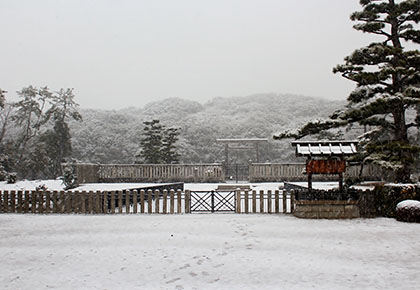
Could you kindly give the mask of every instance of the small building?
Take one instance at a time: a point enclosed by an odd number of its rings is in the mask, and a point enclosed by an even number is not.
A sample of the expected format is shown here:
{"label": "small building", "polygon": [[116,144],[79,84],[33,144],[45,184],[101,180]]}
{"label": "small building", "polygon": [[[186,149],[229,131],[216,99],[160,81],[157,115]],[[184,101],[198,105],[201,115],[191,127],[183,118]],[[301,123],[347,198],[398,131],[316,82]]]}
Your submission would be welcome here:
{"label": "small building", "polygon": [[305,172],[308,177],[308,189],[312,190],[312,174],[338,174],[339,178],[339,187],[341,191],[343,188],[343,174],[346,170],[346,157],[348,157],[357,154],[357,147],[358,141],[294,141],[291,146],[296,147],[296,156],[301,157],[307,157]]}

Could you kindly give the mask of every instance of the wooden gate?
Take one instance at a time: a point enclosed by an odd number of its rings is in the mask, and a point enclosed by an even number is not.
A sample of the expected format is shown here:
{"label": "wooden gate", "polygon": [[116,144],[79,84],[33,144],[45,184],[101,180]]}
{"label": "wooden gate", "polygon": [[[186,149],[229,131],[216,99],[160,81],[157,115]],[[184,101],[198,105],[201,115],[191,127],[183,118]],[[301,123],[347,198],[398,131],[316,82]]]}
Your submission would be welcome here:
{"label": "wooden gate", "polygon": [[190,212],[205,212],[209,213],[222,212],[229,212],[236,213],[236,191],[213,191],[191,191],[190,194],[191,201],[190,206]]}
{"label": "wooden gate", "polygon": [[240,181],[248,181],[249,179],[249,165],[247,164],[230,164],[226,166],[225,178],[228,180],[231,180],[239,182]]}

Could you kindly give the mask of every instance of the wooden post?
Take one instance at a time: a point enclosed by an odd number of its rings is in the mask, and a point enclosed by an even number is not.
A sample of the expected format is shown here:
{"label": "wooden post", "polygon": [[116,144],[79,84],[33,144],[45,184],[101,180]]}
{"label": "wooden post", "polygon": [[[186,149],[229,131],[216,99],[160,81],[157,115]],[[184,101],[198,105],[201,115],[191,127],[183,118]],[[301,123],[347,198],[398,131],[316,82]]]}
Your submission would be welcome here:
{"label": "wooden post", "polygon": [[[22,213],[23,205],[23,193],[20,189],[17,194],[18,196],[18,200],[17,211],[18,213]],[[1,195],[0,197],[1,199]]]}
{"label": "wooden post", "polygon": [[147,194],[148,204],[148,214],[151,214],[152,212],[152,190],[148,190]]}
{"label": "wooden post", "polygon": [[133,214],[137,214],[138,210],[138,192],[137,190],[133,190]]}
{"label": "wooden post", "polygon": [[283,192],[282,197],[283,195],[282,201],[283,207],[282,209],[283,213],[287,213],[287,194],[286,190],[283,190]]}
{"label": "wooden post", "polygon": [[141,213],[145,213],[145,192],[146,191],[142,190],[140,192],[140,207]]}
{"label": "wooden post", "polygon": [[290,213],[292,213],[293,215],[295,203],[295,191],[292,189],[290,193]]}
{"label": "wooden post", "polygon": [[118,213],[121,214],[122,214],[123,206],[122,200],[123,200],[122,196],[123,194],[121,190],[119,190],[118,193]]}
{"label": "wooden post", "polygon": [[109,203],[108,194],[110,194],[106,191],[102,192],[101,191],[101,195],[103,202],[103,213],[106,214],[108,213],[108,207]]}
{"label": "wooden post", "polygon": [[125,195],[126,212],[126,214],[130,214],[131,196],[131,192],[130,190],[126,190]]}
{"label": "wooden post", "polygon": [[10,211],[11,213],[15,213],[16,211],[16,191],[12,190],[10,193]]}
{"label": "wooden post", "polygon": [[249,191],[247,190],[245,190],[244,198],[245,204],[244,202],[245,212],[247,215],[249,212]]}
{"label": "wooden post", "polygon": [[0,189],[0,213],[3,213],[4,212],[3,199],[3,193]]}
{"label": "wooden post", "polygon": [[338,176],[339,174],[339,191],[342,192],[343,192],[343,173],[339,173]]}
{"label": "wooden post", "polygon": [[47,214],[51,213],[51,193],[50,191],[46,191],[46,202],[45,213]]}
{"label": "wooden post", "polygon": [[69,203],[65,205],[70,207],[67,208],[67,213],[76,213],[77,211],[77,192],[69,191],[71,192],[67,192],[66,195],[67,196],[69,197],[68,202]]}
{"label": "wooden post", "polygon": [[88,209],[87,209],[89,214],[93,214],[94,212],[95,205],[94,201],[94,197],[95,193],[93,191],[89,191],[88,194],[89,198],[88,196]]}
{"label": "wooden post", "polygon": [[174,214],[174,198],[175,192],[172,188],[170,191],[170,213],[173,214]]}
{"label": "wooden post", "polygon": [[36,203],[37,197],[37,192],[35,191],[31,191],[31,213],[35,214],[36,213],[36,209],[37,201]]}
{"label": "wooden post", "polygon": [[111,191],[111,214],[115,214],[115,191]]}
{"label": "wooden post", "polygon": [[38,212],[41,214],[45,213],[44,212],[44,191],[39,191],[38,194],[38,200],[37,198],[38,204]]}
{"label": "wooden post", "polygon": [[267,211],[270,215],[272,212],[272,192],[273,191],[269,190],[267,192]]}
{"label": "wooden post", "polygon": [[6,191],[3,191],[3,211],[4,213],[8,213],[9,211],[9,193],[6,189]]}
{"label": "wooden post", "polygon": [[102,203],[103,199],[103,195],[101,191],[96,191],[95,196],[95,214],[104,213]]}
{"label": "wooden post", "polygon": [[91,213],[93,214],[97,214],[98,212],[98,192],[92,191],[92,209]]}
{"label": "wooden post", "polygon": [[279,190],[275,190],[275,213],[278,214],[279,214],[280,210],[279,205],[280,207],[279,200]]}
{"label": "wooden post", "polygon": [[312,174],[310,174],[312,173],[308,174],[308,191],[312,191]]}
{"label": "wooden post", "polygon": [[59,206],[59,213],[65,213],[65,196],[66,196],[64,192],[65,191],[60,191],[59,198],[60,200],[58,204]]}
{"label": "wooden post", "polygon": [[78,191],[74,191],[76,192],[70,192],[69,195],[70,193],[72,197],[71,200],[71,206],[70,208],[71,212],[76,213],[78,212],[79,205],[79,196]]}
{"label": "wooden post", "polygon": [[159,213],[160,209],[160,192],[159,190],[155,190],[155,213]]}
{"label": "wooden post", "polygon": [[29,200],[30,192],[27,190],[25,190],[24,195],[24,206],[23,211],[24,209],[24,213],[29,213]]}
{"label": "wooden post", "polygon": [[86,191],[82,191],[80,194],[80,213],[85,214],[86,214],[86,197],[87,195]]}
{"label": "wooden post", "polygon": [[185,190],[185,213],[190,213],[191,197],[190,190]]}
{"label": "wooden post", "polygon": [[260,190],[260,213],[264,213],[264,191],[262,190]]}
{"label": "wooden post", "polygon": [[237,189],[236,192],[236,213],[240,214],[241,212],[241,193],[240,189]]}
{"label": "wooden post", "polygon": [[165,188],[163,191],[163,214],[167,214],[167,196],[168,192]]}
{"label": "wooden post", "polygon": [[254,213],[258,212],[256,210],[257,207],[256,202],[257,204],[256,197],[256,190],[253,190],[252,193],[252,212]]}
{"label": "wooden post", "polygon": [[180,214],[182,213],[182,202],[181,195],[182,193],[180,189],[178,189],[177,192],[177,213]]}
{"label": "wooden post", "polygon": [[57,191],[53,191],[52,200],[52,212],[56,214],[57,213],[59,212],[58,205],[58,193]]}

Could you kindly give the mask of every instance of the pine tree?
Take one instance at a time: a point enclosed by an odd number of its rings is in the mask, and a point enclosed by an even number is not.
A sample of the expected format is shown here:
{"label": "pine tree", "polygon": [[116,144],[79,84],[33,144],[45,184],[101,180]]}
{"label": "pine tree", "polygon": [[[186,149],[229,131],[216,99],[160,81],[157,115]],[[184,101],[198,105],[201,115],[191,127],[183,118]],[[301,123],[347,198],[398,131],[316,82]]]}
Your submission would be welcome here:
{"label": "pine tree", "polygon": [[[71,137],[67,122],[70,119],[81,121],[81,116],[76,109],[78,105],[74,100],[73,89],[61,89],[57,92],[51,92],[48,87],[38,88],[30,86],[21,90],[18,94],[21,100],[13,104],[15,110],[12,118],[15,123],[16,127],[20,129],[14,145],[13,155],[15,163],[15,170],[19,173],[20,177],[29,177],[33,178],[46,177],[50,177],[54,178],[62,174],[61,165],[63,159],[70,156],[71,150]],[[53,129],[46,129],[53,126]]]}
{"label": "pine tree", "polygon": [[143,130],[143,137],[140,142],[141,149],[139,153],[136,157],[140,158],[145,164],[157,164],[161,163],[161,153],[162,141],[163,137],[162,134],[163,128],[159,120],[154,120],[150,121],[146,121],[143,123],[145,126]]}
{"label": "pine tree", "polygon": [[175,128],[168,128],[160,123],[160,121],[155,119],[151,121],[146,121],[142,124],[146,125],[143,130],[143,137],[140,141],[140,149],[138,154],[136,155],[137,159],[136,163],[155,164],[160,164],[164,163],[169,164],[178,162],[179,154],[177,153],[175,144],[178,139],[179,131]]}
{"label": "pine tree", "polygon": [[54,126],[52,130],[48,130],[41,135],[38,141],[44,146],[45,150],[46,157],[48,160],[44,170],[46,177],[55,178],[63,174],[62,169],[62,165],[66,158],[70,157],[72,151],[70,130],[67,123],[63,119],[59,119],[54,121]]}
{"label": "pine tree", "polygon": [[354,26],[355,30],[381,36],[384,40],[380,42],[374,42],[365,47],[355,50],[352,54],[345,58],[345,63],[334,68],[333,73],[340,73],[343,77],[356,83],[357,87],[348,98],[348,104],[345,109],[330,116],[330,120],[311,122],[301,128],[295,133],[286,132],[274,137],[278,139],[292,137],[297,139],[337,127],[359,124],[371,128],[362,136],[363,153],[364,161],[377,163],[383,167],[394,170],[397,182],[409,182],[414,161],[418,158],[419,146],[410,141],[409,134],[410,129],[418,130],[420,126],[420,115],[410,121],[407,111],[418,111],[420,100],[420,53],[418,49],[412,50],[406,49],[403,45],[420,45],[420,31],[414,26],[420,22],[420,0],[407,0],[403,1],[385,0],[361,0],[362,11],[354,12],[349,19],[357,22]]}
{"label": "pine tree", "polygon": [[164,132],[164,134],[162,142],[162,154],[161,152],[162,158],[162,162],[168,164],[170,164],[179,162],[179,155],[176,151],[176,148],[175,143],[177,142],[179,134],[178,128],[167,128]]}
{"label": "pine tree", "polygon": [[49,137],[46,141],[47,148],[49,149],[49,156],[52,162],[50,166],[52,174],[55,177],[63,175],[62,167],[62,163],[64,163],[65,159],[70,157],[72,152],[70,129],[67,122],[70,118],[76,121],[82,121],[82,117],[77,109],[78,105],[74,100],[73,89],[60,89],[53,97],[52,105],[48,113],[51,114],[54,122],[54,126],[52,131],[49,131]]}

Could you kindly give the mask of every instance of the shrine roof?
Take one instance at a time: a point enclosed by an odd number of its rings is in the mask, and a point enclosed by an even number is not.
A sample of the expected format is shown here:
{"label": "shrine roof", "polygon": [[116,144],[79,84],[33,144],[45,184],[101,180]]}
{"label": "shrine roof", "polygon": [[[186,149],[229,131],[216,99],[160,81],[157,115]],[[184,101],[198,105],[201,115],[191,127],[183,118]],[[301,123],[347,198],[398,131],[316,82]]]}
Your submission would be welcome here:
{"label": "shrine roof", "polygon": [[333,140],[335,141],[293,141],[292,146],[296,147],[296,155],[299,156],[341,156],[345,155],[346,156],[353,155],[357,153],[357,147],[358,141],[339,141]]}

